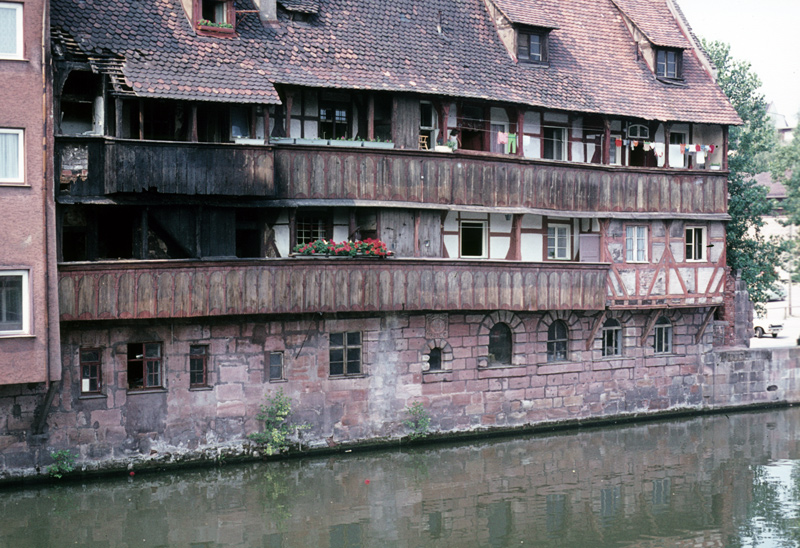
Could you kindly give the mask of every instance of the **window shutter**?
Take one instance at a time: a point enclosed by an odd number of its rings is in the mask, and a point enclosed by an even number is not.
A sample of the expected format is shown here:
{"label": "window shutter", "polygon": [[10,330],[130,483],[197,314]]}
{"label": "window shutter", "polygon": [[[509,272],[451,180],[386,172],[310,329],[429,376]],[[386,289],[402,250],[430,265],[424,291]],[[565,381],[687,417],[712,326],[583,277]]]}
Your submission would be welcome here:
{"label": "window shutter", "polygon": [[600,262],[600,234],[581,234],[579,237],[579,248],[580,262]]}

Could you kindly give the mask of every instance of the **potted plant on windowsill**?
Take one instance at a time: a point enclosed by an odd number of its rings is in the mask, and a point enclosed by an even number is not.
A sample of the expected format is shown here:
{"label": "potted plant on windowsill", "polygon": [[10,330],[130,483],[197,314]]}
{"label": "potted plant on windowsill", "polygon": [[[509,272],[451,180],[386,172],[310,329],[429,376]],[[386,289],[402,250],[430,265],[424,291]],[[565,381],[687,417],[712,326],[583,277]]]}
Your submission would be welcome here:
{"label": "potted plant on windowsill", "polygon": [[216,34],[233,34],[235,30],[233,25],[229,23],[216,23],[206,19],[199,19],[197,22],[197,29],[205,33]]}
{"label": "potted plant on windowsill", "polygon": [[388,250],[385,243],[379,240],[369,238],[364,240],[346,241],[337,243],[332,240],[321,239],[305,244],[299,244],[294,247],[292,257],[319,257],[323,258],[332,257],[352,257],[375,258],[385,258],[393,256],[393,252]]}

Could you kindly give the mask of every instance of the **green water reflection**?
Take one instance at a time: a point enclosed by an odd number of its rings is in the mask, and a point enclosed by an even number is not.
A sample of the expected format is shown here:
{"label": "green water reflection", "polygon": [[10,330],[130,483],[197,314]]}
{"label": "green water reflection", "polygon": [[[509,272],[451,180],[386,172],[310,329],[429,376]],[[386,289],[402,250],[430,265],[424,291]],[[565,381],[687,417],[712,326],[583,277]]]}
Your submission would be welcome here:
{"label": "green water reflection", "polygon": [[0,490],[0,548],[51,547],[308,547],[321,548],[417,546],[468,547],[474,546],[601,547],[795,547],[800,545],[800,478],[798,432],[800,409],[689,419],[557,434],[495,439],[419,449],[345,454],[287,462],[238,466],[31,488]]}

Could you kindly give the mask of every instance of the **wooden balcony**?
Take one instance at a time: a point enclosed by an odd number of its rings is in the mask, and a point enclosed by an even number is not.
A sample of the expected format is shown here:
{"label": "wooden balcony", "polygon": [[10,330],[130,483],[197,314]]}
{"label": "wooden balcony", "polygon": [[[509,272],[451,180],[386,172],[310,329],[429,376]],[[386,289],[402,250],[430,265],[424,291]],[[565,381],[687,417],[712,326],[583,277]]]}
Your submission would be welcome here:
{"label": "wooden balcony", "polygon": [[588,213],[608,217],[628,217],[634,213],[663,218],[683,217],[727,218],[727,174],[717,171],[628,167],[532,160],[514,156],[464,152],[448,153],[400,150],[378,151],[354,148],[302,147],[277,146],[275,150],[276,197],[286,199],[336,199],[466,206],[515,208],[543,213],[558,211],[560,215],[580,216]]}
{"label": "wooden balcony", "polygon": [[243,196],[280,200],[276,205],[312,205],[315,200],[364,201],[364,205],[448,206],[497,207],[544,214],[556,211],[562,216],[629,217],[632,213],[657,218],[727,218],[727,174],[720,171],[642,168],[532,160],[514,156],[462,152],[450,153],[410,150],[280,145],[273,147],[248,145],[124,140],[101,137],[57,137],[56,148],[57,171],[60,175],[61,193],[75,197],[153,191],[163,194]]}
{"label": "wooden balcony", "polygon": [[368,312],[505,310],[518,311],[551,310],[600,310],[606,307],[608,265],[583,263],[551,264],[512,263],[503,261],[461,261],[430,259],[291,258],[213,262],[203,261],[128,262],[60,265],[59,270],[60,317],[62,321],[111,319],[177,318],[257,314],[336,312]]}
{"label": "wooden balcony", "polygon": [[274,193],[273,151],[271,147],[233,144],[125,140],[101,137],[56,137],[55,160],[61,194],[76,196],[100,196],[108,194],[154,191],[163,194],[242,196],[271,197]]}

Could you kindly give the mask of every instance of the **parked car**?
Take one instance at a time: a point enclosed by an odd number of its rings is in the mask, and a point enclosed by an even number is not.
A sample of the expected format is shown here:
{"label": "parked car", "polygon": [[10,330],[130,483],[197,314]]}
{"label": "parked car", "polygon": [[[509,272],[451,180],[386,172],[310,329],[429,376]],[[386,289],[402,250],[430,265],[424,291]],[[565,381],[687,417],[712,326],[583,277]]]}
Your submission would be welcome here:
{"label": "parked car", "polygon": [[760,338],[764,337],[767,334],[771,334],[775,339],[783,328],[783,323],[773,322],[763,318],[754,318],[754,331],[755,337]]}

